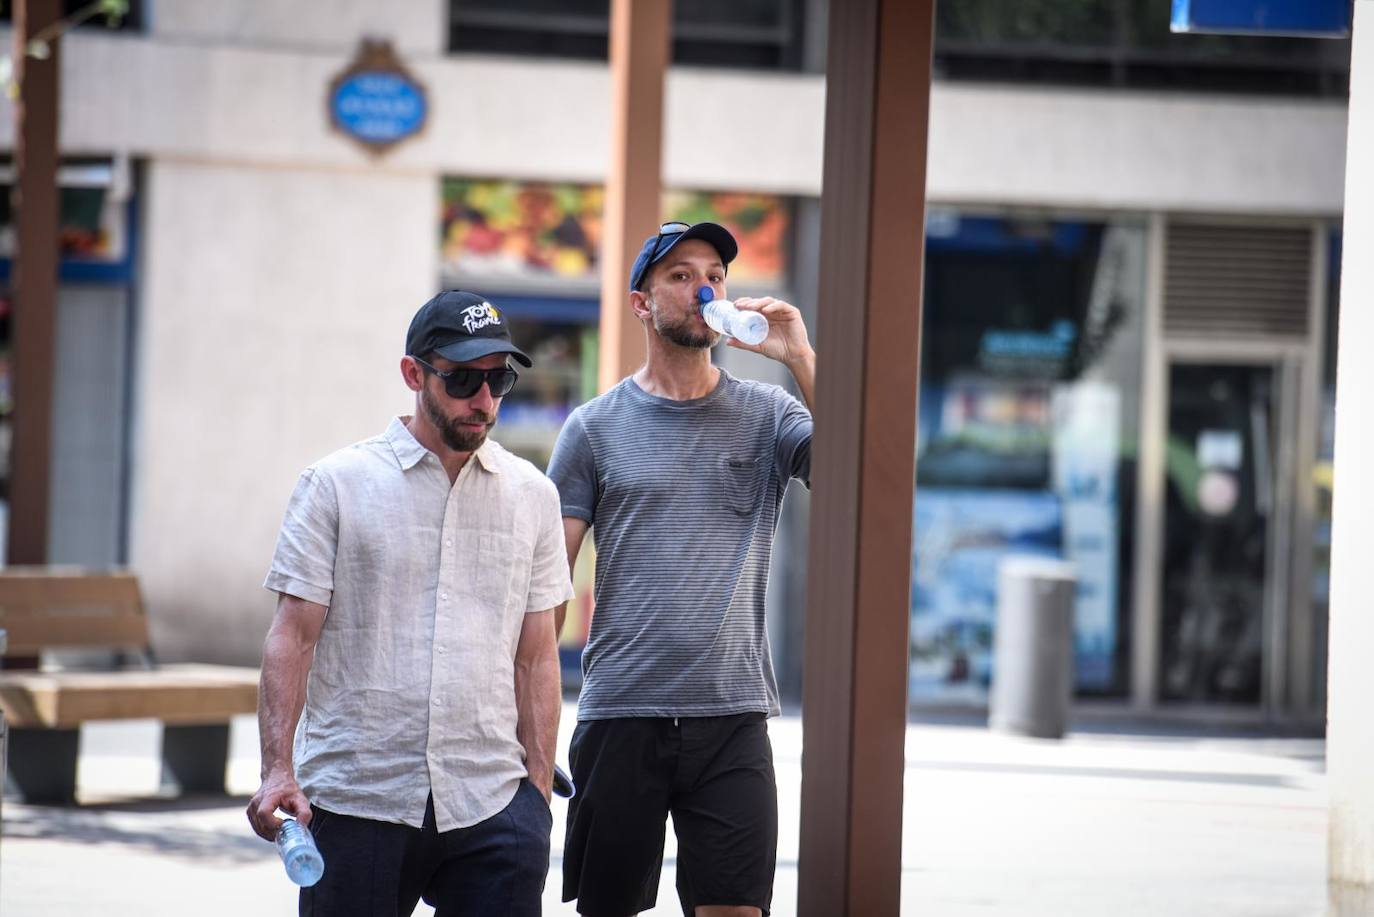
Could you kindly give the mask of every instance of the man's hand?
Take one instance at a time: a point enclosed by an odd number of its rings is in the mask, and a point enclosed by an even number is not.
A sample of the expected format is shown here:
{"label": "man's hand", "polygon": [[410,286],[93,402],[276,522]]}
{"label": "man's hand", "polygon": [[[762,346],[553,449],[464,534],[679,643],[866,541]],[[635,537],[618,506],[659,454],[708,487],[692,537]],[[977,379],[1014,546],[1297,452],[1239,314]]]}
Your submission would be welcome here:
{"label": "man's hand", "polygon": [[808,406],[812,405],[816,355],[809,342],[808,333],[799,310],[790,304],[770,297],[751,298],[743,297],[733,301],[739,309],[761,312],[769,321],[769,333],[760,345],[747,345],[732,337],[726,339],[729,346],[759,354],[784,364],[796,379],[804,400]]}
{"label": "man's hand", "polygon": [[737,348],[754,352],[789,365],[802,357],[811,350],[807,332],[800,311],[789,303],[769,297],[752,298],[743,297],[733,301],[740,310],[760,311],[769,321],[769,333],[760,345],[747,345],[734,338],[726,339],[729,345]]}
{"label": "man's hand", "polygon": [[265,840],[274,841],[283,821],[275,815],[275,811],[279,808],[294,816],[302,826],[308,825],[311,819],[310,803],[297,783],[293,774],[288,771],[268,774],[247,807],[247,816],[254,831]]}
{"label": "man's hand", "polygon": [[543,796],[546,802],[551,805],[552,799],[552,777],[550,776],[547,786],[541,784],[541,780],[531,774],[529,779],[531,783]]}

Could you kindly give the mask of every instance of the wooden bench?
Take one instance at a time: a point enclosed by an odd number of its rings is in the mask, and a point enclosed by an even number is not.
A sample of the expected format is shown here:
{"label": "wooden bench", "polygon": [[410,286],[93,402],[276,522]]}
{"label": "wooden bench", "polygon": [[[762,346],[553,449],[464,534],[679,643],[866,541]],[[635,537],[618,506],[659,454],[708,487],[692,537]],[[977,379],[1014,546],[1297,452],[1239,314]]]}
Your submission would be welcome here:
{"label": "wooden bench", "polygon": [[[258,672],[257,668],[203,665],[157,665],[149,645],[148,626],[136,577],[129,572],[87,572],[62,568],[14,567],[0,569],[0,629],[7,631],[7,646],[0,664],[0,709],[9,728],[7,776],[11,790],[28,802],[74,802],[80,727],[86,721],[151,718],[163,721],[163,788],[179,792],[224,792],[231,716],[256,711]],[[137,662],[109,670],[42,670],[36,665],[44,650],[110,650]]]}

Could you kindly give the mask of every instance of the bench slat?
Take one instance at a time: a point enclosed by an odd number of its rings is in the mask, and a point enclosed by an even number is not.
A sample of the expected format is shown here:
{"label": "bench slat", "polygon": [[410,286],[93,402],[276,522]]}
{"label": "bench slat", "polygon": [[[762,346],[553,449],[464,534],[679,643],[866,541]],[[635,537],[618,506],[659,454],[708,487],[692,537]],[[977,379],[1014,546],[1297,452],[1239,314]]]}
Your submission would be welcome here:
{"label": "bench slat", "polygon": [[256,710],[258,669],[241,667],[186,665],[171,666],[149,671],[23,673],[0,674],[0,707],[8,724],[17,727],[69,728],[89,720],[152,718],[171,724],[217,723]]}
{"label": "bench slat", "polygon": [[112,605],[137,608],[142,604],[136,575],[125,571],[82,572],[77,568],[49,568],[16,566],[4,568],[0,573],[0,606],[12,603],[25,606]]}
{"label": "bench slat", "polygon": [[88,573],[72,568],[11,567],[0,570],[0,624],[8,633],[7,656],[37,656],[42,650],[78,647],[146,648],[150,641],[136,576],[125,571]]}
{"label": "bench slat", "polygon": [[6,628],[8,645],[5,656],[33,656],[48,648],[99,647],[144,649],[148,644],[147,619],[141,614],[101,614],[71,613],[44,615],[30,614],[10,615],[0,607],[0,627]]}

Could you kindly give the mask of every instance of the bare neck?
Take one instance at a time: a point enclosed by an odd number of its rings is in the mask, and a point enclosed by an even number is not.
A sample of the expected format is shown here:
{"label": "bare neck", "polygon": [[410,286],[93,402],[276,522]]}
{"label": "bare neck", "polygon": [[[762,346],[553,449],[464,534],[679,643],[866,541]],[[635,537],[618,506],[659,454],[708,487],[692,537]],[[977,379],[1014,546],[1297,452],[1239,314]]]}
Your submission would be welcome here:
{"label": "bare neck", "polygon": [[647,332],[647,363],[632,375],[634,380],[646,393],[674,401],[685,401],[703,397],[715,389],[720,380],[720,370],[710,362],[710,349],[684,347],[664,340],[656,334]]}

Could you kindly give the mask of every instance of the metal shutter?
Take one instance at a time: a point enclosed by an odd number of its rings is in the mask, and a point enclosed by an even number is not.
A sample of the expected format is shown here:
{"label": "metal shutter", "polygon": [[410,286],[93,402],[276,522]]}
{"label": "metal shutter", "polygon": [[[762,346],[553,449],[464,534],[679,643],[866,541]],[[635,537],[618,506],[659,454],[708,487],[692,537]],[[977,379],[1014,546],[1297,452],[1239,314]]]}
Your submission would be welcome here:
{"label": "metal shutter", "polygon": [[1167,229],[1164,308],[1164,331],[1171,337],[1306,339],[1309,319],[1309,287],[1312,252],[1311,229],[1302,227],[1250,227],[1171,222]]}

